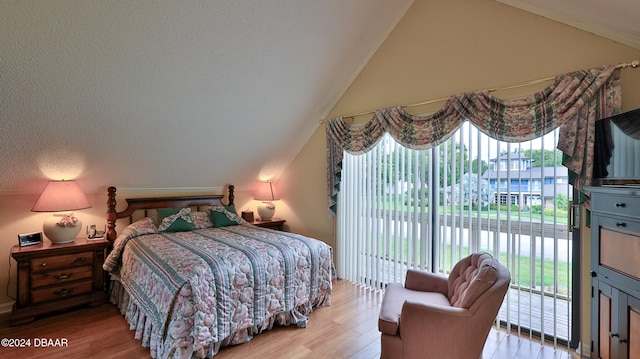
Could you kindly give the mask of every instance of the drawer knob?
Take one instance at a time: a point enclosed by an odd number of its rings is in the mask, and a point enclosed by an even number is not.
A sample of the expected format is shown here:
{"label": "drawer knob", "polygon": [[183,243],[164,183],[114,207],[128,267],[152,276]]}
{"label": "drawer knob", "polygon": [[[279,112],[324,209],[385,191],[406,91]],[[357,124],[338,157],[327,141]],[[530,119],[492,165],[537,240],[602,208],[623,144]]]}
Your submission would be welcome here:
{"label": "drawer knob", "polygon": [[45,262],[41,264],[41,267],[46,267],[47,265],[47,263]]}
{"label": "drawer knob", "polygon": [[622,208],[626,207],[626,204],[624,203],[615,203],[615,207],[618,207]]}
{"label": "drawer knob", "polygon": [[86,261],[86,257],[80,257],[76,259],[75,258],[74,263],[81,263]]}
{"label": "drawer knob", "polygon": [[597,273],[595,271],[591,271],[590,273],[591,277],[595,278],[596,276],[597,278]]}
{"label": "drawer knob", "polygon": [[73,275],[73,273],[65,274],[67,273],[62,273],[53,277],[59,281],[65,280],[69,278]]}
{"label": "drawer knob", "polygon": [[616,226],[619,227],[626,227],[626,223],[624,222],[616,222]]}
{"label": "drawer knob", "polygon": [[73,288],[69,289],[65,288],[61,290],[59,290],[54,292],[56,295],[64,297],[72,293],[73,292]]}

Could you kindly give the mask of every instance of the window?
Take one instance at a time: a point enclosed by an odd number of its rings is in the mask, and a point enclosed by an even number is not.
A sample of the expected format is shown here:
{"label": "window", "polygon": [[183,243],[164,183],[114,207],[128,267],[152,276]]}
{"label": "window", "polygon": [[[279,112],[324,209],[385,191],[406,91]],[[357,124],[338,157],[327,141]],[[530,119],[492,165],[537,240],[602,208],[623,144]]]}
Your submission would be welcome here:
{"label": "window", "polygon": [[[566,205],[556,200],[556,205],[544,208],[545,199],[568,198],[571,192],[568,184],[542,187],[545,170],[557,176],[566,175],[566,168],[533,167],[505,173],[490,166],[502,157],[501,167],[509,163],[519,164],[521,153],[530,158],[532,154],[558,156],[554,148],[557,134],[553,132],[543,138],[519,144],[509,144],[490,139],[466,123],[449,140],[437,147],[423,151],[410,150],[399,145],[388,135],[371,151],[359,156],[344,154],[342,179],[338,202],[338,277],[381,289],[389,282],[402,282],[409,267],[447,274],[458,260],[472,252],[482,251],[491,253],[511,270],[512,285],[498,319],[505,324],[562,340],[570,340],[571,276],[572,266],[571,235],[566,229]],[[533,166],[544,166],[543,161],[534,161]],[[532,187],[521,185],[527,182],[532,183]]]}

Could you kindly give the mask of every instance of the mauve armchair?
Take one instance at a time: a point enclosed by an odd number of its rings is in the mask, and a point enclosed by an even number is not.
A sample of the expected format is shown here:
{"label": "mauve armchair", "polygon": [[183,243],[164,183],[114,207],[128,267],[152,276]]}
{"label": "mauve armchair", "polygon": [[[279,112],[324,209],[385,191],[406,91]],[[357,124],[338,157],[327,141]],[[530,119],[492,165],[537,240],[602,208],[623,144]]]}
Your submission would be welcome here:
{"label": "mauve armchair", "polygon": [[509,286],[511,276],[508,270],[488,253],[474,253],[458,262],[448,277],[423,271],[409,270],[406,275],[404,288],[400,283],[389,284],[386,289],[381,306],[378,325],[381,332],[381,358],[460,359],[472,359],[481,358],[484,345],[492,325],[497,315]]}

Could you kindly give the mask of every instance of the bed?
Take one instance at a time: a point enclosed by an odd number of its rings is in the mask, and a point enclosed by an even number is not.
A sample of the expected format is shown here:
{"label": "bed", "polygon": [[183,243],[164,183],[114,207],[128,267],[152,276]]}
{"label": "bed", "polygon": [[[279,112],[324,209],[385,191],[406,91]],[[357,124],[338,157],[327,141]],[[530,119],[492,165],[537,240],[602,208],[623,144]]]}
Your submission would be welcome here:
{"label": "bed", "polygon": [[[149,347],[152,358],[199,358],[215,356],[222,347],[247,342],[254,336],[276,325],[306,327],[309,313],[315,308],[330,305],[331,300],[333,260],[331,247],[321,241],[300,235],[253,226],[235,214],[233,186],[229,186],[226,205],[223,195],[216,195],[127,199],[127,208],[117,212],[116,187],[108,188],[107,238],[113,245],[103,267],[110,275],[110,299],[116,304],[143,346]],[[128,224],[120,233],[116,233],[116,222]]]}

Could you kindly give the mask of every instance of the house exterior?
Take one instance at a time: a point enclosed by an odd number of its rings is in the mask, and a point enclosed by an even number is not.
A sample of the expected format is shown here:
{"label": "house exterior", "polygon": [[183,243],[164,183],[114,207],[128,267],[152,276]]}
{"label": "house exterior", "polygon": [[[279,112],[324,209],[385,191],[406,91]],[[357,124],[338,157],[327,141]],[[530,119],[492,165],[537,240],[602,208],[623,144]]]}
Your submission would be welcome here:
{"label": "house exterior", "polygon": [[532,205],[552,205],[552,199],[561,194],[569,197],[568,170],[565,166],[545,167],[533,167],[533,160],[521,153],[512,153],[499,156],[490,160],[489,169],[482,175],[482,179],[487,180],[492,194],[493,202],[503,205],[512,204],[518,205],[522,210]]}

